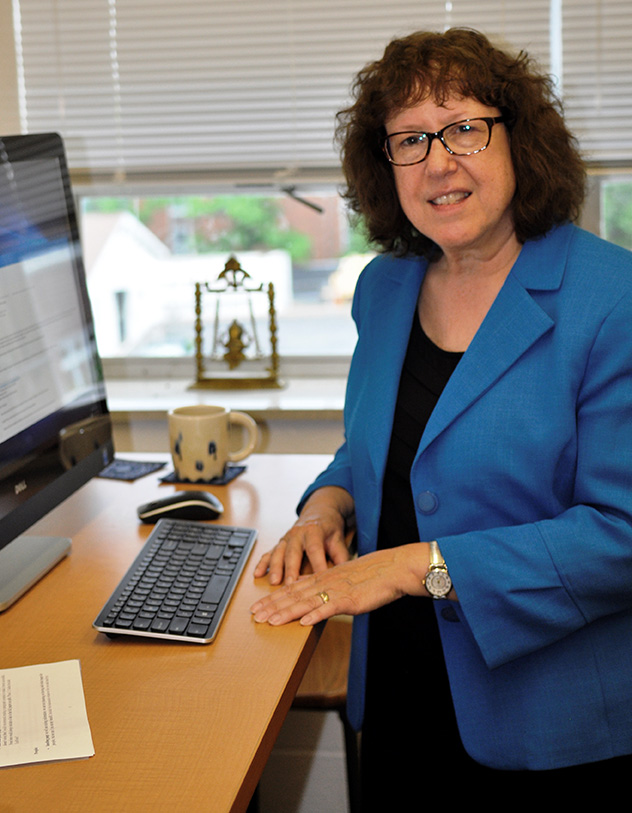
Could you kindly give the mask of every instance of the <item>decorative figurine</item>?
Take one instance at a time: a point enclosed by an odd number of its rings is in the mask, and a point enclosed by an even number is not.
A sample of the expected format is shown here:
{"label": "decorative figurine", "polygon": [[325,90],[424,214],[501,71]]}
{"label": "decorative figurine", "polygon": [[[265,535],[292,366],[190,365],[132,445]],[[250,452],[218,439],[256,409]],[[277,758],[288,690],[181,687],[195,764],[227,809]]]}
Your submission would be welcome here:
{"label": "decorative figurine", "polygon": [[[195,283],[195,342],[196,380],[191,388],[280,388],[284,385],[279,379],[279,359],[277,351],[277,327],[273,284],[269,283],[266,290],[263,283],[256,285],[234,256],[230,256],[223,270],[212,285],[208,283]],[[269,364],[262,369],[252,369],[254,361],[265,362],[266,356],[262,351],[258,336],[251,296],[260,294],[268,296],[268,322],[270,341]],[[235,293],[246,294],[250,322],[247,327],[234,317],[227,329],[222,333],[220,318],[220,302],[227,303],[230,295]],[[205,357],[203,346],[203,293],[213,294],[216,298],[213,337],[210,354]],[[207,360],[215,363],[220,362],[227,365],[228,372],[207,369]],[[240,369],[243,365],[248,366],[248,370]]]}

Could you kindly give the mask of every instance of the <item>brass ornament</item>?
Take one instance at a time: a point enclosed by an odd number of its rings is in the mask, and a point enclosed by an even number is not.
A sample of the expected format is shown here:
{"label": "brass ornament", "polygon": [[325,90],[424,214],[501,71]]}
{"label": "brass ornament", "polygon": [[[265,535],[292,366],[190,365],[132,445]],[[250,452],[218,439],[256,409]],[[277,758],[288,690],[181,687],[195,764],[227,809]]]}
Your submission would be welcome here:
{"label": "brass ornament", "polygon": [[[231,255],[214,283],[195,283],[195,344],[196,380],[191,389],[280,388],[284,386],[279,377],[279,358],[277,350],[277,326],[273,283],[256,285],[235,257]],[[267,296],[270,351],[269,357],[261,350],[251,298],[257,295]],[[204,330],[203,301],[206,294],[214,295],[215,299],[215,309],[211,347],[209,355],[204,354]],[[233,317],[230,321],[221,319],[223,308],[230,309],[230,297],[236,293],[245,295],[248,305],[248,319],[242,322]],[[222,329],[223,324],[228,326]]]}

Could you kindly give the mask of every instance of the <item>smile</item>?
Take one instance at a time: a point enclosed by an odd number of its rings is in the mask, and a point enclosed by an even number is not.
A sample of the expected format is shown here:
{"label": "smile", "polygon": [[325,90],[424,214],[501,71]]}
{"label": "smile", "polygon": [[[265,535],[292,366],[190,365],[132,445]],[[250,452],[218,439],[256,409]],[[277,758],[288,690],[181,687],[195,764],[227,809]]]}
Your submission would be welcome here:
{"label": "smile", "polygon": [[470,196],[471,193],[467,192],[451,192],[431,200],[430,203],[438,206],[458,203]]}

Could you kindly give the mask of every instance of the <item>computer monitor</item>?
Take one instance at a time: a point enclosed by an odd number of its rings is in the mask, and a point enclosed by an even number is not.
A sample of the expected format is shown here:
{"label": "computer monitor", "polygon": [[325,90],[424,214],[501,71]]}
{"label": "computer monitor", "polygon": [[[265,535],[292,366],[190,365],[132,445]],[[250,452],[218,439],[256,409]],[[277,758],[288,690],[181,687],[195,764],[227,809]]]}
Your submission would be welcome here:
{"label": "computer monitor", "polygon": [[78,228],[62,140],[56,133],[0,137],[0,611],[6,608],[68,552],[70,540],[28,536],[23,533],[113,460],[112,432],[80,249]]}

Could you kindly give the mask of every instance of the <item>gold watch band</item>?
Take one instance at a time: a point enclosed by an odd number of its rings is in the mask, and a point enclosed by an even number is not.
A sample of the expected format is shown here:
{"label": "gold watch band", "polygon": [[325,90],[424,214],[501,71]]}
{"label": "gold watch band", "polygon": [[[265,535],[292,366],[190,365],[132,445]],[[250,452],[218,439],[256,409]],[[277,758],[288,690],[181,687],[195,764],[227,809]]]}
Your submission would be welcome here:
{"label": "gold watch band", "polygon": [[438,567],[445,566],[445,561],[440,551],[437,541],[429,541],[430,567]]}

